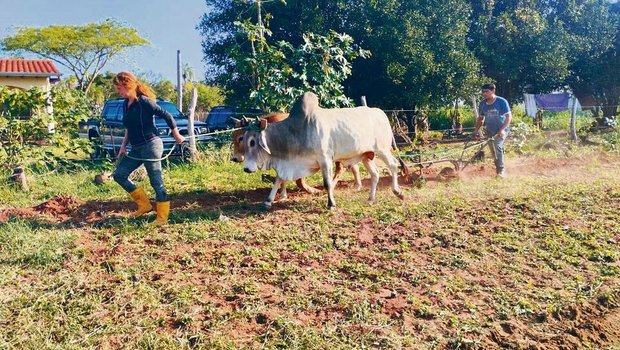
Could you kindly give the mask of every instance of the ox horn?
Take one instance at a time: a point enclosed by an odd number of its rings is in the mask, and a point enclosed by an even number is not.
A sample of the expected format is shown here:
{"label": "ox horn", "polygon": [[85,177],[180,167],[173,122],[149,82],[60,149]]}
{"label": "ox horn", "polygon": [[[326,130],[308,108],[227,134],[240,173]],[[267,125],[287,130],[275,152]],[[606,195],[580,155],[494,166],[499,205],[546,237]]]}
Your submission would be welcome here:
{"label": "ox horn", "polygon": [[260,128],[261,130],[265,130],[267,128],[268,124],[268,122],[266,118],[262,118],[264,119],[260,119]]}

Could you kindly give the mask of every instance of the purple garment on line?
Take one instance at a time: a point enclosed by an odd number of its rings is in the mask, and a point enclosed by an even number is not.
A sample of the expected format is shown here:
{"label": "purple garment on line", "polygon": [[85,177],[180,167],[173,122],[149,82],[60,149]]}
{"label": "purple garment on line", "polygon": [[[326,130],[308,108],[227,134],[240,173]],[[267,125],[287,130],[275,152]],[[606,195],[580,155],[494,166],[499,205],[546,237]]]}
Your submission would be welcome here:
{"label": "purple garment on line", "polygon": [[552,94],[545,94],[535,95],[535,100],[537,107],[543,110],[554,111],[564,111],[569,109],[569,105],[570,95],[567,93],[556,93]]}

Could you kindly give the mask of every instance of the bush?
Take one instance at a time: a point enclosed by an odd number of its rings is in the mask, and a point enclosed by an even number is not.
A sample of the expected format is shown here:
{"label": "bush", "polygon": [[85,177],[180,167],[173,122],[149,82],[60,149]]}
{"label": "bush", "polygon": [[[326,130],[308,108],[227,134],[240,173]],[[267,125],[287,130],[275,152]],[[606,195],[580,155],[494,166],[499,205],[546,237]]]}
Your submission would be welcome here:
{"label": "bush", "polygon": [[[441,109],[436,109],[429,112],[429,122],[431,130],[444,130],[452,128],[452,124],[450,114],[455,110],[452,108],[439,108]],[[459,107],[459,111],[461,115],[461,120],[464,128],[470,128],[475,126],[475,118],[474,113],[470,106],[465,105]]]}
{"label": "bush", "polygon": [[89,151],[90,146],[87,140],[78,139],[78,121],[87,118],[90,112],[87,98],[81,91],[57,86],[51,90],[50,98],[55,110],[52,114],[47,112],[48,99],[46,93],[37,88],[33,88],[27,91],[14,89],[0,88],[0,167],[7,168],[26,165],[41,168],[47,168],[54,167],[69,155]]}

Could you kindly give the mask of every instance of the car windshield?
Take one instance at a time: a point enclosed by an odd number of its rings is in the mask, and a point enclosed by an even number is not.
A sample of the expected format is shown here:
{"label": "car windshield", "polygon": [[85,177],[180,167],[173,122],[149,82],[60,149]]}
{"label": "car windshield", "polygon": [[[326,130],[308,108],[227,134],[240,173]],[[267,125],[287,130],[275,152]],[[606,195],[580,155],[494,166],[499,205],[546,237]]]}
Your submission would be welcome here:
{"label": "car windshield", "polygon": [[174,118],[179,119],[186,119],[187,117],[179,111],[177,107],[172,103],[168,102],[164,102],[158,101],[158,105],[165,110],[171,114]]}

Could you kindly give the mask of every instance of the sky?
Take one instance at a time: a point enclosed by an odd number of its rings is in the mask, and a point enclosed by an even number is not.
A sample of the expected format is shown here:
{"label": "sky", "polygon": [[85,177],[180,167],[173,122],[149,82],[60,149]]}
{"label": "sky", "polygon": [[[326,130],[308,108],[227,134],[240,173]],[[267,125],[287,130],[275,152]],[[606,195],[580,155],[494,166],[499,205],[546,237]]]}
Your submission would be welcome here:
{"label": "sky", "polygon": [[[181,60],[192,67],[196,80],[204,80],[205,65],[202,61],[201,40],[199,33],[195,28],[203,14],[208,10],[204,0],[60,0],[0,0],[0,38],[15,34],[17,27],[44,27],[52,25],[81,25],[101,21],[107,18],[111,18],[136,29],[138,34],[151,42],[150,46],[132,48],[115,57],[103,68],[104,72],[130,71],[136,74],[143,74],[152,79],[167,79],[176,84],[176,70],[177,50],[181,50]],[[65,77],[72,74],[66,67],[55,64]],[[9,53],[0,51],[0,57],[5,58],[11,57]]]}

